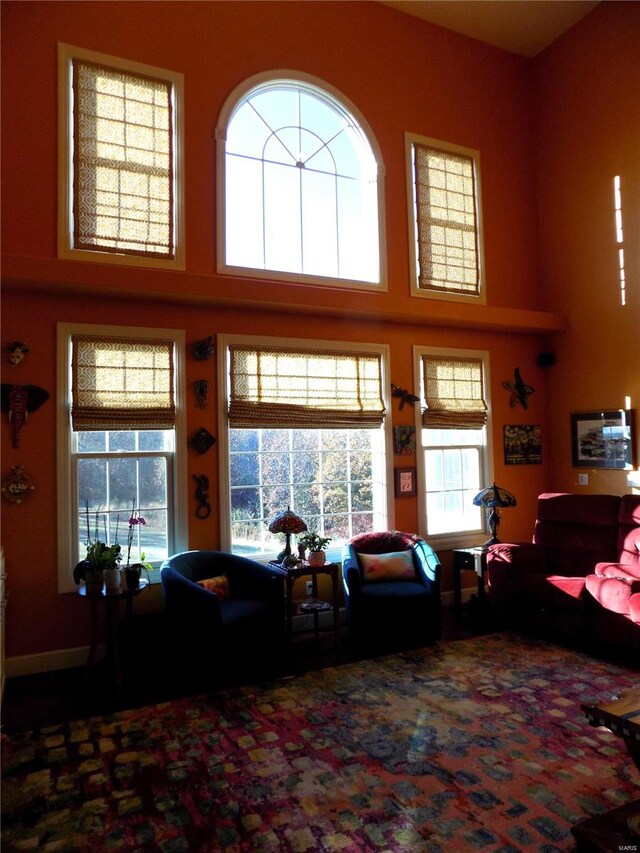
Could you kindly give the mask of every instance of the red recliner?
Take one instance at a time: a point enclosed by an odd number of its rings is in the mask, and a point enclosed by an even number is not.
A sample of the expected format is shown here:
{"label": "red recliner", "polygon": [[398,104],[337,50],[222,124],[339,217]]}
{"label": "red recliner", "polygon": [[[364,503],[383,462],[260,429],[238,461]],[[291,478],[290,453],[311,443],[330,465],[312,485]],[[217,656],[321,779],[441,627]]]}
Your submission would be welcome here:
{"label": "red recliner", "polygon": [[621,497],[613,495],[585,495],[546,493],[540,495],[532,543],[495,545],[488,548],[487,567],[491,603],[501,621],[515,628],[555,634],[567,639],[584,639],[588,634],[586,576],[592,573],[596,564],[617,559]]}
{"label": "red recliner", "polygon": [[[618,542],[618,553],[616,562],[604,561],[596,563],[594,572],[586,577],[586,589],[597,604],[593,609],[593,620],[595,629],[599,636],[608,639],[614,634],[618,642],[624,642],[624,637],[636,624],[640,631],[640,495],[626,495],[622,497],[619,515]],[[626,625],[624,620],[613,618],[613,614],[624,617],[633,625]]]}

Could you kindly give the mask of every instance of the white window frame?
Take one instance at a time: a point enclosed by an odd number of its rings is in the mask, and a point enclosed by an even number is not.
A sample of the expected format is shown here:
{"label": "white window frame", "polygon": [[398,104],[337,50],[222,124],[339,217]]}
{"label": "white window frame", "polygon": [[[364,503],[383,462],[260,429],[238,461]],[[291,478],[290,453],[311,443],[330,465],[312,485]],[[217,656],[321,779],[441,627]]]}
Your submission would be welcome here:
{"label": "white window frame", "polygon": [[[172,484],[169,547],[172,553],[184,551],[188,546],[186,423],[185,398],[185,334],[183,330],[145,328],[124,326],[106,326],[81,323],[57,323],[57,450],[58,556],[58,590],[61,594],[76,590],[72,575],[75,562],[75,543],[79,539],[74,525],[77,516],[76,485],[73,481],[73,438],[71,422],[71,339],[73,335],[84,335],[138,339],[142,338],[174,340],[174,371],[176,414],[174,460],[169,479]],[[151,582],[159,582],[159,571],[154,569],[151,575]]]}
{"label": "white window frame", "polygon": [[[405,162],[408,234],[411,295],[415,297],[482,305],[486,304],[486,291],[484,249],[480,160],[480,151],[416,134],[405,132]],[[478,257],[478,293],[470,294],[429,291],[419,287],[418,274],[417,223],[417,202],[415,194],[415,186],[413,160],[413,148],[415,144],[436,148],[446,152],[462,155],[473,159],[476,214],[476,229]]]}
{"label": "white window frame", "polygon": [[[338,289],[352,289],[384,292],[388,291],[384,189],[385,168],[380,148],[370,126],[362,114],[352,102],[337,89],[315,76],[292,70],[281,69],[256,74],[236,86],[225,102],[220,113],[215,133],[216,137],[217,172],[216,191],[217,219],[217,270],[219,274],[265,280],[274,280],[292,283],[326,286]],[[225,222],[226,198],[226,140],[228,124],[236,107],[253,89],[268,83],[275,84],[279,82],[293,82],[320,90],[326,95],[337,102],[356,119],[370,147],[378,166],[377,179],[379,269],[379,282],[375,283],[355,280],[229,265],[226,260]]]}
{"label": "white window frame", "polygon": [[[476,546],[485,541],[487,529],[486,518],[483,516],[481,527],[471,531],[454,531],[436,535],[427,533],[426,476],[424,457],[424,450],[421,439],[422,423],[422,404],[416,404],[415,409],[418,503],[420,535],[432,544],[436,550]],[[481,456],[481,477],[485,477],[478,490],[493,482],[493,468],[492,431],[490,389],[490,365],[489,352],[485,350],[474,350],[457,348],[417,346],[413,346],[414,373],[414,388],[421,389],[423,383],[422,366],[422,358],[428,355],[480,359],[483,366],[483,386],[487,405],[486,438],[484,452]],[[422,402],[424,396],[421,392],[420,397]]]}
{"label": "white window frame", "polygon": [[[310,350],[317,348],[319,352],[326,350],[376,354],[381,356],[383,402],[385,407],[384,426],[385,467],[384,472],[385,479],[386,527],[391,530],[395,523],[393,491],[393,455],[392,426],[389,369],[389,345],[354,342],[334,341],[314,341],[291,338],[276,338],[246,335],[218,334],[217,339],[219,404],[218,409],[219,484],[221,549],[231,553],[232,541],[230,519],[230,468],[228,411],[230,387],[229,372],[230,368],[229,350],[231,346],[248,345],[268,348],[277,347]],[[339,560],[342,555],[329,551],[329,558]],[[275,555],[265,555],[265,561]]]}
{"label": "white window frame", "polygon": [[[58,258],[119,265],[149,267],[162,269],[185,270],[185,262],[183,129],[184,78],[182,74],[88,50],[62,43],[58,43]],[[73,248],[73,186],[74,178],[73,155],[73,109],[72,62],[75,58],[144,76],[167,80],[172,84],[174,129],[173,142],[173,166],[174,182],[173,191],[174,209],[173,213],[175,258],[166,259]]]}

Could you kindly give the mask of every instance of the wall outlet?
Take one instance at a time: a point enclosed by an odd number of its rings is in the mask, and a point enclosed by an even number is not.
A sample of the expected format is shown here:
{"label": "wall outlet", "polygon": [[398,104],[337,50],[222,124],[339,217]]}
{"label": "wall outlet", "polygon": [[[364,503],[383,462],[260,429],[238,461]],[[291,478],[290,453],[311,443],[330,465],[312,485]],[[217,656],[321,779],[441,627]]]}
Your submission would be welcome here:
{"label": "wall outlet", "polygon": [[578,484],[581,485],[585,486],[589,484],[589,478],[588,474],[584,473],[580,473],[578,476]]}
{"label": "wall outlet", "polygon": [[305,587],[306,595],[308,596],[312,596],[313,592],[313,582],[311,581],[306,581],[305,583]]}

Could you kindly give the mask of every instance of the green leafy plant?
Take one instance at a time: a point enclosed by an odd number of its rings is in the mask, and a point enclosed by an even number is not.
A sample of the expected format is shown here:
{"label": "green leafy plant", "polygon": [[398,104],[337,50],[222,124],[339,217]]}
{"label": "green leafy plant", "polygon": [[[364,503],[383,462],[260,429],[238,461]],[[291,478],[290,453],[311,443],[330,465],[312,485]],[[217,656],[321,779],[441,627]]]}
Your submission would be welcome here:
{"label": "green leafy plant", "polygon": [[116,568],[118,563],[121,559],[121,547],[117,542],[112,545],[106,544],[107,535],[106,522],[103,518],[105,542],[100,539],[99,528],[99,510],[95,510],[94,534],[91,533],[90,525],[89,502],[85,500],[85,517],[87,532],[87,551],[85,559],[85,565],[87,569],[96,571],[100,570]]}
{"label": "green leafy plant", "polygon": [[319,535],[316,530],[310,530],[301,537],[300,537],[299,542],[305,546],[310,552],[321,551],[326,549],[331,541],[331,537],[324,537]]}
{"label": "green leafy plant", "polygon": [[92,541],[87,548],[86,560],[88,564],[88,568],[94,570],[100,570],[116,568],[117,564],[121,558],[121,549],[119,544],[108,545],[100,541]]}

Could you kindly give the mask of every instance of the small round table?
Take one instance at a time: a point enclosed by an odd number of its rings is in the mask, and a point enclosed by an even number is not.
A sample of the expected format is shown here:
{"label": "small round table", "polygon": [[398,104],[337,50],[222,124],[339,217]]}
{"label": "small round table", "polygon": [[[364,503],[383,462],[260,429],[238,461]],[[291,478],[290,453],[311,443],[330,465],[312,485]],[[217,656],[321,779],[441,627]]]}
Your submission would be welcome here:
{"label": "small round table", "polygon": [[114,592],[106,590],[104,584],[101,593],[87,593],[85,584],[81,583],[78,589],[78,594],[90,602],[91,608],[91,639],[89,653],[86,666],[87,678],[95,662],[99,638],[99,612],[101,604],[106,607],[107,619],[107,652],[111,654],[113,662],[116,697],[120,695],[122,684],[122,674],[118,625],[119,603],[124,601],[126,605],[125,618],[128,630],[133,611],[133,599],[147,588],[149,584],[149,579],[141,578],[137,588],[133,589],[124,588]]}

